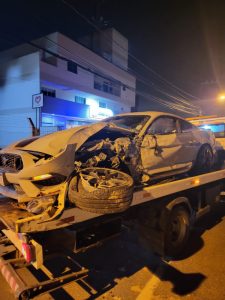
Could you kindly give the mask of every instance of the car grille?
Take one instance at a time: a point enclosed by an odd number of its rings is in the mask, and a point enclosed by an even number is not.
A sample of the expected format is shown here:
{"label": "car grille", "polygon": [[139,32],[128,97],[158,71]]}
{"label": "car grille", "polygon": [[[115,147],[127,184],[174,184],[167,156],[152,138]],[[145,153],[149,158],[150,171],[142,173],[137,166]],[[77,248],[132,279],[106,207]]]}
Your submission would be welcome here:
{"label": "car grille", "polygon": [[19,155],[14,154],[10,154],[5,153],[1,154],[0,155],[0,169],[1,171],[16,172],[22,169],[23,168],[23,164],[22,159]]}

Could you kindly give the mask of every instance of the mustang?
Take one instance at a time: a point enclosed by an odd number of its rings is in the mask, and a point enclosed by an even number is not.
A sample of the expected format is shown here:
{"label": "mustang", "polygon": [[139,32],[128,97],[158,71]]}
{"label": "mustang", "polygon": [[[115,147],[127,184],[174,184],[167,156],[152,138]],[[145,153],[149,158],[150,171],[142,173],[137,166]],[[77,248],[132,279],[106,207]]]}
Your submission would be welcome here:
{"label": "mustang", "polygon": [[[0,151],[0,193],[8,197],[15,199],[26,209],[34,213],[39,212],[55,202],[63,186],[67,185],[66,197],[74,204],[90,211],[97,211],[96,207],[101,198],[102,206],[100,212],[107,212],[105,202],[117,197],[125,200],[127,207],[132,199],[132,186],[145,184],[157,179],[188,172],[195,173],[199,172],[203,173],[211,170],[214,164],[216,155],[214,136],[212,132],[202,130],[189,122],[175,115],[154,111],[122,114],[106,119],[101,122],[86,126],[77,127],[43,136],[26,139],[15,143],[5,148]],[[117,200],[111,208],[110,212],[116,212],[124,210],[121,205],[122,201]],[[89,199],[91,207],[85,204],[85,199]],[[78,182],[82,182],[82,190],[79,195],[78,191],[81,187]],[[106,189],[112,191],[107,194]],[[96,200],[91,203],[91,198]]]}

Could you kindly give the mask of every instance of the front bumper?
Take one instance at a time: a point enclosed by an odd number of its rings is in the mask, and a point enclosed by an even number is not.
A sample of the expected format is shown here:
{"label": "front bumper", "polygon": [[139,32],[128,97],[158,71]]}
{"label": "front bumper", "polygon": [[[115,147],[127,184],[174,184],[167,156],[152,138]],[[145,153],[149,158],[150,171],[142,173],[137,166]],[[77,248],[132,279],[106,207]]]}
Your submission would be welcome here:
{"label": "front bumper", "polygon": [[5,195],[3,196],[8,197],[16,200],[19,202],[28,202],[35,199],[40,199],[43,197],[50,196],[54,196],[59,194],[66,182],[59,184],[51,186],[46,186],[42,187],[35,184],[32,181],[24,179],[18,180],[18,182],[16,183],[11,183],[14,182],[13,178],[9,179],[15,174],[0,173],[0,194]]}

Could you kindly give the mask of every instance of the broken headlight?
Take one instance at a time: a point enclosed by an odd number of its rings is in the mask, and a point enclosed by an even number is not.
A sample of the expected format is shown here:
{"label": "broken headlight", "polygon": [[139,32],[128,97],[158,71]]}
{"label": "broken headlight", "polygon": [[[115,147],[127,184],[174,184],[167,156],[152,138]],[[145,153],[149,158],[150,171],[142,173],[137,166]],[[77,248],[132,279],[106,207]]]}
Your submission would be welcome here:
{"label": "broken headlight", "polygon": [[51,186],[59,184],[65,181],[67,177],[60,174],[42,174],[44,175],[39,175],[31,178],[32,182],[38,185],[45,186]]}

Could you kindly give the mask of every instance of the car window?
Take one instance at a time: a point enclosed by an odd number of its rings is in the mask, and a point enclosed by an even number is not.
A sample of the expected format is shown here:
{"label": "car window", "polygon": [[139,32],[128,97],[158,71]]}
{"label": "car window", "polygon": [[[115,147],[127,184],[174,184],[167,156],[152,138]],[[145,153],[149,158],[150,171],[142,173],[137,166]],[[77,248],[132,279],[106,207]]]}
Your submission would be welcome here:
{"label": "car window", "polygon": [[189,132],[195,129],[196,127],[192,124],[191,123],[181,119],[179,120],[181,132]]}
{"label": "car window", "polygon": [[157,119],[152,123],[147,131],[148,134],[168,134],[175,133],[177,132],[176,119],[171,117],[161,117]]}
{"label": "car window", "polygon": [[132,130],[139,132],[150,118],[150,116],[142,115],[128,115],[126,116],[117,116],[109,118],[102,120],[105,122],[109,122],[119,127],[127,129]]}

